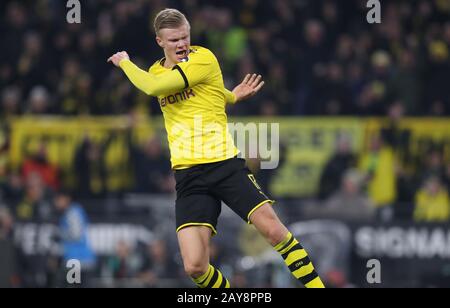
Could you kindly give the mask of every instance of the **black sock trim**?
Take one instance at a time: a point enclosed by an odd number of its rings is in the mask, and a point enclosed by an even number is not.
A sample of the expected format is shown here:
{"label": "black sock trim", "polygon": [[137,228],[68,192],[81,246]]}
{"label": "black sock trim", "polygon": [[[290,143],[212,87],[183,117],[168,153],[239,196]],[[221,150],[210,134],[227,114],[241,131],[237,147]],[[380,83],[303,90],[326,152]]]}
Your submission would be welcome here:
{"label": "black sock trim", "polygon": [[[208,272],[207,270],[208,274],[204,280],[199,283],[200,284],[202,285],[208,278],[209,277],[211,273],[210,274],[210,268],[208,268]],[[213,267],[211,270],[214,270]]]}
{"label": "black sock trim", "polygon": [[293,235],[291,235],[291,237],[286,244],[282,246],[283,247],[278,250],[279,251],[283,251],[281,250],[285,249],[291,245],[294,240],[295,239]]}
{"label": "black sock trim", "polygon": [[310,282],[314,279],[318,277],[318,275],[316,271],[314,269],[311,273],[303,277],[300,277],[299,280],[305,285]]}
{"label": "black sock trim", "polygon": [[227,280],[223,275],[222,273],[222,282],[220,286],[218,287],[221,288],[225,288],[227,281]]}
{"label": "black sock trim", "polygon": [[212,287],[216,282],[218,278],[219,275],[217,270],[215,269],[214,268],[214,273],[209,283],[206,287],[207,288],[212,288]]}
{"label": "black sock trim", "polygon": [[291,252],[295,251],[296,250],[300,250],[304,248],[298,243],[295,245],[291,248],[291,249],[286,252],[287,253],[282,254],[283,259],[285,260]]}
{"label": "black sock trim", "polygon": [[288,266],[291,272],[293,272],[304,266],[309,265],[307,264],[311,263],[311,262],[308,256],[305,257],[299,260],[293,262],[292,264]]}

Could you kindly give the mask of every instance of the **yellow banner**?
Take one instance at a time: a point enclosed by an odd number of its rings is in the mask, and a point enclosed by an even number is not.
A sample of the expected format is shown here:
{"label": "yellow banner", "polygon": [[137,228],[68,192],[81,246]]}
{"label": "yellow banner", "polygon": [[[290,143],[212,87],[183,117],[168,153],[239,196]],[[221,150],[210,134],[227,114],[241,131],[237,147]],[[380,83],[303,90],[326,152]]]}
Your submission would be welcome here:
{"label": "yellow banner", "polygon": [[[277,197],[313,197],[318,189],[318,183],[323,167],[335,150],[337,135],[344,134],[349,138],[352,150],[359,156],[366,148],[372,134],[378,134],[390,124],[384,119],[372,118],[368,119],[348,118],[297,118],[291,117],[275,118],[238,117],[227,120],[232,124],[240,123],[244,124],[253,123],[257,124],[265,123],[269,127],[274,123],[279,125],[280,143],[286,147],[285,163],[273,170],[274,174],[270,190]],[[77,172],[74,168],[74,155],[86,135],[100,145],[109,139],[104,158],[107,169],[107,190],[115,191],[129,187],[130,177],[127,136],[125,132],[129,124],[129,117],[79,117],[75,118],[43,117],[36,118],[22,117],[11,122],[11,144],[8,162],[15,168],[19,167],[28,153],[32,152],[43,141],[47,148],[49,161],[59,166],[66,176],[66,181],[71,184]],[[406,166],[416,166],[419,159],[426,156],[427,149],[432,145],[439,145],[444,153],[445,160],[450,162],[450,119],[407,118],[400,123],[399,130],[406,141],[403,152],[399,154],[399,161]],[[162,118],[152,118],[152,123],[147,119],[140,121],[133,131],[133,142],[141,141],[156,133],[163,142],[167,141]],[[250,144],[256,140],[249,140]]]}
{"label": "yellow banner", "polygon": [[335,150],[335,145],[338,135],[344,134],[350,139],[351,149],[355,152],[359,152],[363,144],[364,123],[356,118],[342,118],[338,119],[332,118],[328,119],[320,118],[278,118],[270,121],[276,122],[280,124],[280,143],[286,145],[286,162],[276,170],[274,176],[270,189],[275,196],[292,197],[306,197],[314,195],[317,191],[317,188],[321,173],[323,167]]}
{"label": "yellow banner", "polygon": [[[45,145],[48,161],[57,166],[61,171],[64,182],[70,186],[74,185],[77,172],[74,161],[77,150],[85,138],[96,144],[100,147],[104,146],[101,158],[106,168],[106,189],[110,191],[117,191],[130,186],[130,177],[127,132],[129,119],[125,117],[82,117],[74,118],[52,117],[22,117],[11,121],[11,142],[9,156],[9,164],[13,169],[18,168],[27,156],[35,153],[41,145]],[[150,126],[140,123],[133,131],[133,142],[137,139],[142,140],[152,134]]]}
{"label": "yellow banner", "polygon": [[[444,161],[449,162],[450,160],[450,118],[406,118],[399,123],[396,135],[397,140],[404,139],[406,142],[406,146],[405,153],[401,153],[408,161],[400,161],[400,163],[407,164],[414,164],[418,162],[416,160],[426,157],[428,150],[432,147],[436,147],[443,151]],[[366,120],[366,132],[367,136],[366,141],[366,146],[368,143],[372,134],[379,134],[390,127],[390,123],[385,119],[374,118]]]}

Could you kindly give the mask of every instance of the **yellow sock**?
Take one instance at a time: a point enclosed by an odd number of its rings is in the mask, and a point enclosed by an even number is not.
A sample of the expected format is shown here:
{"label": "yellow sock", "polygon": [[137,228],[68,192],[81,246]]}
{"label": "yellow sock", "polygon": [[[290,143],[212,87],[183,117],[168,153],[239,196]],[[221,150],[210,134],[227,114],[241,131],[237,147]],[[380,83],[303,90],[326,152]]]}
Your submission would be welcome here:
{"label": "yellow sock", "polygon": [[229,282],[218,269],[216,269],[211,265],[209,265],[208,270],[204,274],[197,278],[192,278],[192,279],[196,284],[199,288],[230,288],[230,286]]}
{"label": "yellow sock", "polygon": [[293,236],[290,232],[289,232],[284,240],[275,246],[274,249],[278,251],[282,256],[286,264],[289,268],[294,277],[303,283],[306,288],[323,288],[325,287],[317,273],[306,251]]}

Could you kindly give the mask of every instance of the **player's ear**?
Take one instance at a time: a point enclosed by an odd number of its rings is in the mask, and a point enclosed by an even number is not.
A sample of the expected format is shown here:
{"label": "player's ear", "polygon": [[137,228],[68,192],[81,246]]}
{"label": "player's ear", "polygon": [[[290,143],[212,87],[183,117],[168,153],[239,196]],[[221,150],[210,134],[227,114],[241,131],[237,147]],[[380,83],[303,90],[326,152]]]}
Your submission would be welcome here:
{"label": "player's ear", "polygon": [[162,39],[158,36],[156,36],[156,41],[157,43],[160,47],[164,48],[164,45]]}

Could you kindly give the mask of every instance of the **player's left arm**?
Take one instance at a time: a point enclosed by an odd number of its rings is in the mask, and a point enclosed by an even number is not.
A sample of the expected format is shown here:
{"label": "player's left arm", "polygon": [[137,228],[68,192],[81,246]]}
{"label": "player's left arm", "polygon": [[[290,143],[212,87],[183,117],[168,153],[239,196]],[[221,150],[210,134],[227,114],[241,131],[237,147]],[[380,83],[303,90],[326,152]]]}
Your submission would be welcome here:
{"label": "player's left arm", "polygon": [[225,88],[224,92],[227,103],[235,104],[236,102],[247,99],[255,95],[263,86],[264,82],[261,75],[251,74],[247,74],[242,82],[238,85],[231,91]]}
{"label": "player's left arm", "polygon": [[236,95],[231,91],[225,88],[224,87],[224,91],[225,99],[226,103],[233,104],[235,104],[237,101]]}

